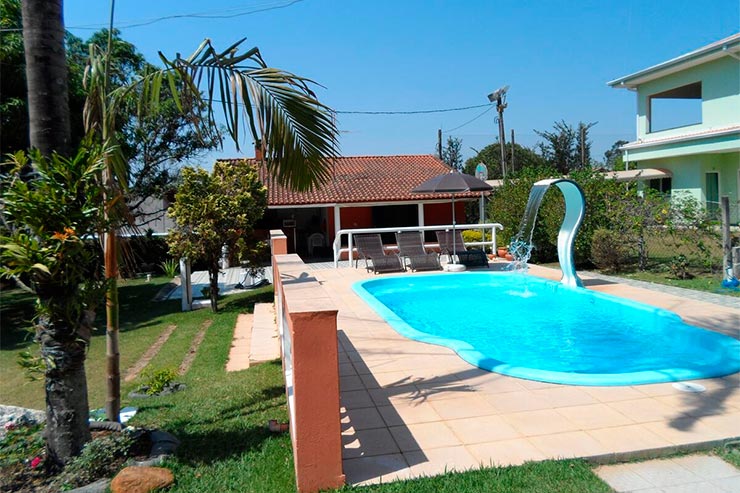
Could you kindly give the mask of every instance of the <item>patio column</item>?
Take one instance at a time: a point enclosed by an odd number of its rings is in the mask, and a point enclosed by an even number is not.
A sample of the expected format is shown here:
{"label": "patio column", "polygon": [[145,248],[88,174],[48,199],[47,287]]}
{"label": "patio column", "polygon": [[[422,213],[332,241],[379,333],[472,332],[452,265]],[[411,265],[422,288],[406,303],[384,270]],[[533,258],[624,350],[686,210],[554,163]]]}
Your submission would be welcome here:
{"label": "patio column", "polygon": [[424,202],[417,204],[418,224],[419,226],[423,226],[425,225],[424,220]]}
{"label": "patio column", "polygon": [[341,228],[341,220],[340,207],[337,203],[337,205],[334,205],[334,233],[336,239],[337,232],[342,229]]}

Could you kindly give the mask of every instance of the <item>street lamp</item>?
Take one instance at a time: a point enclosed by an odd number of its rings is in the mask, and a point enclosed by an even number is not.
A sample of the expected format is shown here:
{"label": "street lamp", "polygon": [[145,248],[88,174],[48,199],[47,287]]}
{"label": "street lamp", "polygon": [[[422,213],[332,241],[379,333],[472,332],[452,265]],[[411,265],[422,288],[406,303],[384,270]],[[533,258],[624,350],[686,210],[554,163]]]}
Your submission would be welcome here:
{"label": "street lamp", "polygon": [[509,86],[507,85],[488,95],[489,101],[496,104],[498,115],[499,134],[500,144],[500,155],[503,178],[506,178],[506,166],[505,161],[506,157],[505,148],[505,141],[503,113],[507,105],[505,102],[506,96]]}

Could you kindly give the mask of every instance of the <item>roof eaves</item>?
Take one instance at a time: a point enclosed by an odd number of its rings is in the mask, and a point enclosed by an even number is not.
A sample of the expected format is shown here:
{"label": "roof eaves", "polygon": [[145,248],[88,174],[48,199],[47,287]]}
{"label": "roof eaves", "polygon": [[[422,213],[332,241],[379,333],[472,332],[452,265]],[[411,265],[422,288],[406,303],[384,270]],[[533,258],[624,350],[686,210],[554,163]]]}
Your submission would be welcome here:
{"label": "roof eaves", "polygon": [[607,82],[607,85],[614,88],[622,88],[635,89],[638,85],[675,72],[727,55],[734,56],[735,53],[740,53],[740,32],[733,35],[672,59],[647,68],[629,75]]}

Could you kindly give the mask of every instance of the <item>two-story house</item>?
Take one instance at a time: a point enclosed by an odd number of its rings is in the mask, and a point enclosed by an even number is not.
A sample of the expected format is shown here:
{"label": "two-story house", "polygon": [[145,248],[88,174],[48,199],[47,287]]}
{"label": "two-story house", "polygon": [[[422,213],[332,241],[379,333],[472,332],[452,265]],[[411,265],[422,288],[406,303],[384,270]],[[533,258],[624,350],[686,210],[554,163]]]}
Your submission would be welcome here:
{"label": "two-story house", "polygon": [[664,170],[667,177],[651,181],[649,185],[667,193],[688,193],[711,210],[716,210],[721,196],[729,196],[732,222],[736,225],[739,220],[740,194],[740,34],[739,33],[678,57],[607,83],[614,88],[626,88],[637,93],[637,140],[623,146],[625,163],[632,169],[657,168]]}

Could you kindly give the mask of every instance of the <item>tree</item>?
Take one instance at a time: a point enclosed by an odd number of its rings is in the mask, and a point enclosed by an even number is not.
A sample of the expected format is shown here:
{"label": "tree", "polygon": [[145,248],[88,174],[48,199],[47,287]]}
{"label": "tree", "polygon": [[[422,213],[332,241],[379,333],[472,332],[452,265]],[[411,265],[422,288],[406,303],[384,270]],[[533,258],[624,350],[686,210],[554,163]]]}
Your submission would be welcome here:
{"label": "tree", "polygon": [[[112,36],[109,32],[106,52],[91,46],[91,56],[86,72],[89,82],[84,117],[86,128],[92,131],[91,136],[103,144],[105,165],[102,181],[105,192],[96,209],[105,211],[105,219],[113,219],[111,212],[122,203],[121,190],[125,187],[127,162],[119,146],[111,146],[118,140],[116,130],[126,99],[134,95],[138,96],[137,109],[157,109],[167,86],[178,109],[192,111],[192,120],[202,132],[217,131],[217,109],[221,109],[225,117],[228,135],[238,143],[242,131],[240,126],[245,120],[251,134],[264,151],[266,169],[277,182],[299,190],[304,190],[329,177],[330,161],[326,158],[336,155],[338,134],[331,110],[319,101],[311,89],[312,81],[266,65],[256,47],[240,55],[237,49],[243,40],[220,52],[207,39],[187,60],[177,56],[173,61],[160,54],[165,67],[140,77],[127,86],[112,90],[108,81]],[[106,299],[108,325],[117,335],[117,264],[114,231],[105,226],[105,253]],[[61,1],[50,2],[56,9],[34,0],[32,9],[23,3],[23,23],[37,28],[48,22],[50,29],[63,33]],[[117,367],[108,373],[110,383],[106,411],[109,419],[117,420],[120,398]],[[42,42],[25,45],[27,73],[35,73],[47,47]],[[111,349],[108,353],[109,363],[118,360],[116,338],[110,338],[107,344]],[[59,126],[47,129],[55,134],[54,143],[65,143],[63,127]],[[72,411],[67,402],[59,402],[53,410],[62,414]],[[62,38],[58,37],[50,50],[64,55]],[[31,135],[39,133],[41,120],[30,118]],[[61,434],[52,441],[68,445],[72,443],[71,436]],[[56,82],[41,79],[39,90],[48,91]],[[34,99],[29,98],[29,108],[38,104]],[[66,72],[54,73],[66,80]],[[84,326],[78,325],[74,330],[84,331]],[[75,448],[71,446],[62,448],[75,452]],[[192,106],[182,103],[193,100]]]}
{"label": "tree", "polygon": [[184,257],[205,262],[209,272],[211,308],[214,313],[218,311],[218,278],[223,247],[226,246],[231,252],[235,249],[238,241],[251,235],[255,222],[261,218],[266,207],[266,189],[259,181],[257,171],[244,162],[226,161],[217,161],[210,176],[205,170],[187,167],[183,169],[182,182],[175,196],[175,202],[169,212],[178,226],[167,235],[170,252],[176,257]]}
{"label": "tree", "polygon": [[586,124],[580,121],[576,130],[562,119],[561,121],[555,122],[553,131],[534,131],[540,136],[544,138],[545,142],[539,144],[540,152],[549,164],[557,169],[559,173],[566,174],[573,170],[591,166],[590,151],[591,144],[588,135],[588,130],[596,124],[595,122]]}
{"label": "tree", "polygon": [[28,92],[28,104],[30,139],[31,146],[40,150],[43,155],[50,156],[53,151],[66,155],[71,148],[70,116],[68,102],[67,71],[64,42],[65,33],[62,18],[62,0],[23,0],[22,5],[23,34],[26,66],[26,77]]}
{"label": "tree", "polygon": [[620,148],[629,142],[622,140],[618,140],[613,144],[609,150],[605,151],[604,156],[605,162],[604,164],[606,169],[616,171],[625,169],[623,158],[624,153]]}
{"label": "tree", "polygon": [[25,171],[30,167],[29,157],[20,152],[15,155],[12,163],[3,165],[2,184],[2,226],[0,230],[0,277],[14,279],[18,285],[37,296],[36,340],[41,344],[41,355],[45,365],[47,458],[52,467],[65,465],[73,455],[77,455],[89,439],[87,387],[84,365],[97,304],[105,288],[99,245],[83,239],[92,237],[100,227],[102,216],[99,206],[102,193],[98,177],[104,165],[101,150],[82,149],[72,158],[65,158],[53,152],[49,158],[43,157],[37,149],[30,154],[34,170],[30,174]]}
{"label": "tree", "polygon": [[21,5],[19,0],[0,0],[0,57],[0,126],[1,130],[0,139],[0,154],[4,155],[22,149],[28,149],[28,127],[27,92],[25,80],[25,72],[24,51],[22,33]]}
{"label": "tree", "polygon": [[453,169],[458,171],[462,171],[463,165],[462,155],[461,151],[462,139],[453,137],[448,137],[444,148],[442,151],[442,160]]}
{"label": "tree", "polygon": [[[485,147],[479,151],[476,150],[476,155],[465,161],[464,172],[468,174],[475,175],[475,168],[479,163],[483,163],[488,167],[489,179],[498,179],[502,178],[500,161],[500,145],[496,142]],[[545,165],[545,161],[542,157],[532,150],[518,144],[514,144],[514,150],[517,173],[524,168],[533,167],[541,167]],[[506,144],[507,151],[507,155],[511,155],[511,143]]]}
{"label": "tree", "polygon": [[[129,163],[127,202],[133,215],[142,224],[159,218],[166,211],[150,211],[156,213],[147,219],[139,217],[138,206],[148,197],[159,197],[176,187],[179,169],[182,164],[198,158],[219,144],[215,139],[204,139],[186,113],[180,111],[170,98],[165,97],[157,111],[139,117],[133,98],[119,114],[117,120],[117,130],[122,151]],[[0,28],[8,31],[1,32],[0,55],[0,121],[2,132],[0,143],[0,154],[5,155],[29,148],[27,92],[22,27],[21,4],[20,0],[0,0]],[[89,55],[89,44],[103,46],[107,44],[108,29],[101,29],[90,36],[86,41],[67,32],[65,38],[71,135],[70,148],[76,149],[84,137],[83,110],[87,94],[83,84],[84,74]],[[148,71],[156,70],[132,44],[122,39],[118,30],[113,29],[111,40],[111,89],[127,85]]]}

